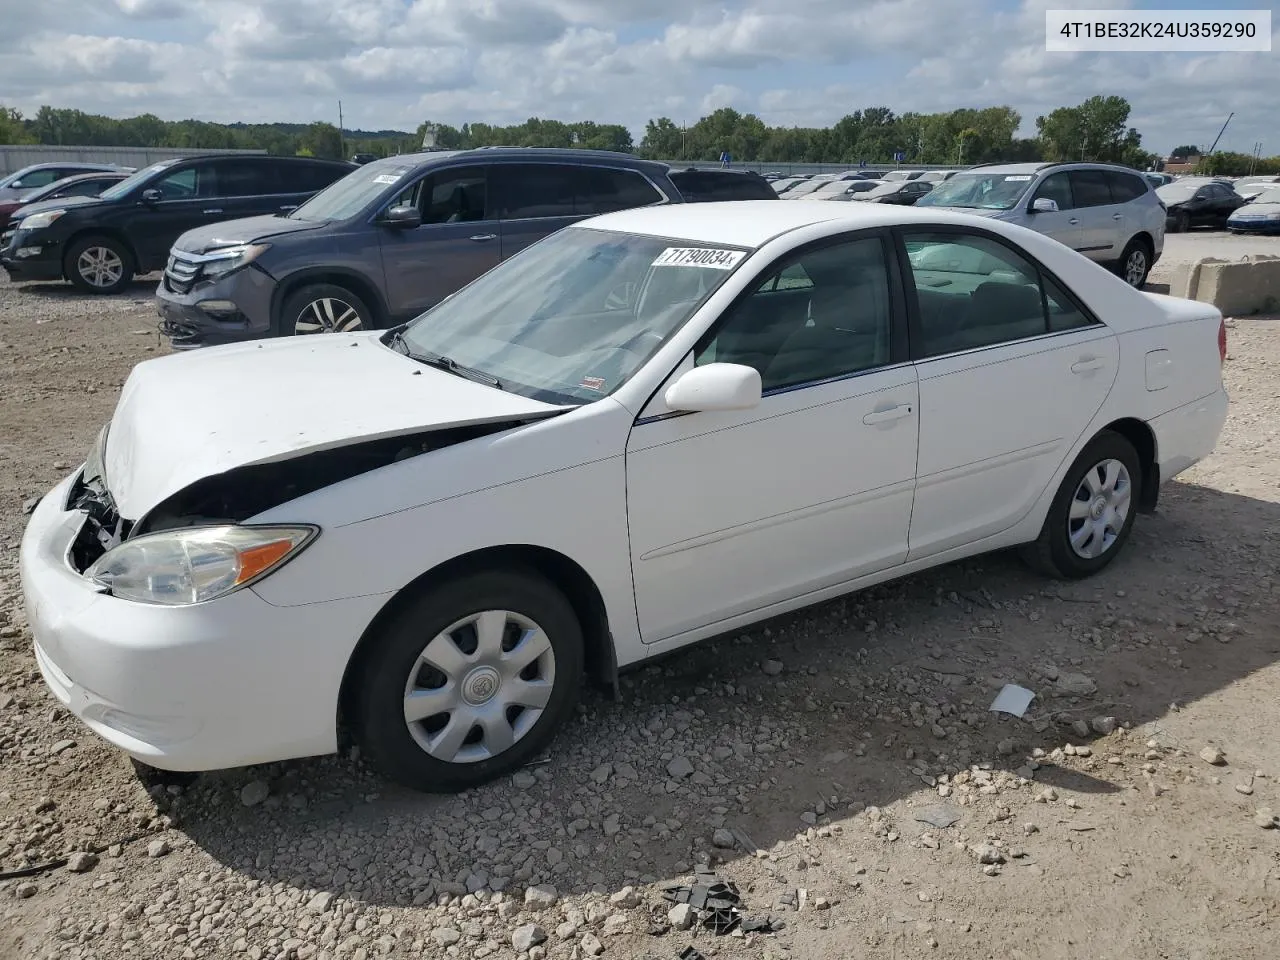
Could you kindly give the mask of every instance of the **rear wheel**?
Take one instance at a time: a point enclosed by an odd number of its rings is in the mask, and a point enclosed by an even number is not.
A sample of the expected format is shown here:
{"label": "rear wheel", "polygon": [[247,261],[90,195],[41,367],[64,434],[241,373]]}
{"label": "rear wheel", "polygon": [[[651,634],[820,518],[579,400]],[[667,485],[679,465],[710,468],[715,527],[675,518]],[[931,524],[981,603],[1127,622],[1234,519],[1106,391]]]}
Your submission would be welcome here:
{"label": "rear wheel", "polygon": [[290,295],[282,307],[278,332],[283,336],[325,333],[344,333],[370,329],[374,327],[372,312],[364,300],[350,290],[338,285],[324,283],[304,286]]}
{"label": "rear wheel", "polygon": [[1030,566],[1049,576],[1066,579],[1080,579],[1097,573],[1113,561],[1129,537],[1136,514],[1137,495],[1142,483],[1141,463],[1134,447],[1125,437],[1110,431],[1103,431],[1086,446],[1065,476],[1049,510],[1038,539],[1023,548],[1022,555]]}
{"label": "rear wheel", "polygon": [[1135,237],[1129,241],[1118,263],[1118,274],[1131,286],[1137,289],[1142,289],[1145,284],[1152,265],[1151,261],[1152,255],[1149,245],[1142,239]]}
{"label": "rear wheel", "polygon": [[530,572],[501,570],[465,576],[422,592],[388,621],[365,652],[354,678],[355,728],[363,751],[380,773],[411,788],[426,791],[453,791],[472,787],[518,768],[544,749],[573,708],[581,683],[584,639],[572,605],[553,584]]}
{"label": "rear wheel", "polygon": [[89,293],[112,294],[120,291],[130,282],[134,274],[133,256],[124,244],[114,238],[102,236],[84,237],[72,244],[67,253],[64,269],[65,276],[76,288]]}

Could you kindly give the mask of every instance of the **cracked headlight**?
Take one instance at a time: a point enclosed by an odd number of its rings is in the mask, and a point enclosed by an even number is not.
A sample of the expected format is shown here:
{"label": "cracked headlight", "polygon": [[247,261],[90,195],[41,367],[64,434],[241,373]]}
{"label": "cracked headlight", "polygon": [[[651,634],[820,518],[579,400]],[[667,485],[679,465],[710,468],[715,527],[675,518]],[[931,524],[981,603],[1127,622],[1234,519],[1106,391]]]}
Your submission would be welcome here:
{"label": "cracked headlight", "polygon": [[207,279],[214,279],[246,266],[270,248],[270,244],[240,244],[219,250],[215,250],[203,255],[202,276]]}
{"label": "cracked headlight", "polygon": [[307,525],[227,526],[190,527],[159,532],[124,541],[101,556],[85,573],[86,578],[109,590],[112,596],[137,602],[162,605],[189,605],[220,598],[267,576],[303,550],[320,533],[317,527]]}

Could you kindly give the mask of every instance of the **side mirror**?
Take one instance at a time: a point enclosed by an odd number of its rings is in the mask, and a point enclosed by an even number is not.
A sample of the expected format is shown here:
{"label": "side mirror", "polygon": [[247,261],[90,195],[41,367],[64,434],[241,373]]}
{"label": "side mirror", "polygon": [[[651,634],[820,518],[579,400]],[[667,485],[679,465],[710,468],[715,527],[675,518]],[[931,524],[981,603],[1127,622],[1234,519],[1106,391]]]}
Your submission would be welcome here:
{"label": "side mirror", "polygon": [[1031,212],[1040,213],[1059,212],[1058,204],[1051,198],[1041,197],[1034,200],[1031,208]]}
{"label": "side mirror", "polygon": [[422,213],[414,206],[395,206],[386,211],[380,221],[383,225],[398,229],[413,229],[422,225]]}
{"label": "side mirror", "polygon": [[143,191],[141,195],[141,199],[143,203],[151,204],[160,202],[162,199],[162,194],[158,189],[150,188]]}
{"label": "side mirror", "polygon": [[762,382],[759,372],[751,366],[729,363],[711,363],[701,366],[697,366],[680,376],[665,392],[664,399],[670,409],[683,412],[700,412],[742,410],[754,408],[762,398]]}

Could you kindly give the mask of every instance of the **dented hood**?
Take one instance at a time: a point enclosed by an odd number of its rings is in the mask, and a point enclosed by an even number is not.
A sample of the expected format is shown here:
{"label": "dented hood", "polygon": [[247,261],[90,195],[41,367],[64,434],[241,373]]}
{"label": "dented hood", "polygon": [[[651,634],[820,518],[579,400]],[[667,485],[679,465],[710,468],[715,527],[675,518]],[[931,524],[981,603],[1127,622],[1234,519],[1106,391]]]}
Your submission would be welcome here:
{"label": "dented hood", "polygon": [[240,467],[280,460],[362,441],[454,427],[549,416],[564,408],[519,396],[418,363],[382,345],[374,332],[281,339],[210,348],[146,361],[136,366],[126,381],[109,430],[103,461],[106,483],[121,516],[134,522],[166,499],[200,479]]}

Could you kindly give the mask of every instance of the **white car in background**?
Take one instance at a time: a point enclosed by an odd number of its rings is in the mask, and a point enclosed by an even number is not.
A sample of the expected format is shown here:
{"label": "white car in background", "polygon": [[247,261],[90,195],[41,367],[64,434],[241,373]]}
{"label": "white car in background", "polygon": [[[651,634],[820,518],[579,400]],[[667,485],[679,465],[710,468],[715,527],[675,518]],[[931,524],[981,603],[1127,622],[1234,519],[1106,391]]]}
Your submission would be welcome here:
{"label": "white car in background", "polygon": [[1153,508],[1161,485],[1213,451],[1228,409],[1221,378],[1226,333],[1220,313],[1203,303],[1141,293],[1050,238],[1007,223],[940,211],[877,204],[737,202],[648,207],[584,220],[528,247],[409,324],[396,329],[251,342],[139,363],[86,461],[36,506],[21,546],[21,576],[38,665],[55,696],[97,733],[143,763],[172,770],[208,770],[334,752],[345,725],[380,771],[416,789],[457,790],[513,770],[543,751],[573,708],[585,671],[606,682],[649,658],[829,598],[974,554],[1017,545],[1036,568],[1067,579],[1097,574],[1118,556],[1140,511]]}

